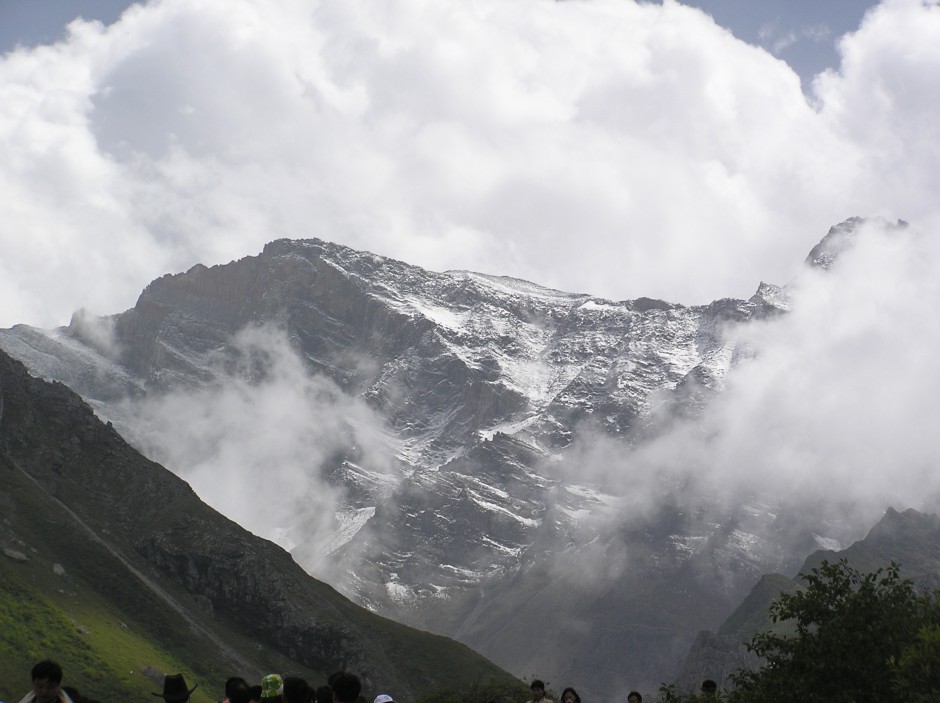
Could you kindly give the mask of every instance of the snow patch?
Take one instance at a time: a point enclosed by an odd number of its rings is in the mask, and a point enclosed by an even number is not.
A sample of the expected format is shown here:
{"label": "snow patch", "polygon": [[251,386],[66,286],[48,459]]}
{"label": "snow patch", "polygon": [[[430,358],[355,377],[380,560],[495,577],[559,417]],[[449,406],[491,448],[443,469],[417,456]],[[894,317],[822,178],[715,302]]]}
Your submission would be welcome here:
{"label": "snow patch", "polygon": [[331,536],[321,544],[320,551],[325,554],[331,554],[354,538],[355,536],[375,514],[376,508],[372,506],[357,509],[353,508],[336,513],[334,517],[338,526]]}
{"label": "snow patch", "polygon": [[578,310],[607,311],[617,311],[621,312],[625,311],[625,307],[621,305],[617,305],[605,302],[602,302],[592,299],[579,306]]}
{"label": "snow patch", "polygon": [[480,494],[472,490],[468,490],[469,497],[475,504],[482,508],[491,512],[503,514],[524,525],[530,527],[538,526],[542,521],[523,517],[502,506],[484,499]]}
{"label": "snow patch", "polygon": [[842,547],[839,541],[835,539],[822,536],[814,532],[813,537],[814,540],[821,549],[832,551],[841,551]]}

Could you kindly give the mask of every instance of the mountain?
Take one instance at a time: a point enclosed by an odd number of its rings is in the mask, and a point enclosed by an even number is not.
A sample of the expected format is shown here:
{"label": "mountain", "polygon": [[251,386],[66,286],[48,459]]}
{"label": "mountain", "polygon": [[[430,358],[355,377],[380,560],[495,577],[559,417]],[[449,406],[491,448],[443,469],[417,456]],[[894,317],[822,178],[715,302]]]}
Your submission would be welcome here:
{"label": "mountain", "polygon": [[28,689],[30,666],[48,655],[63,663],[67,683],[106,703],[160,692],[163,674],[184,671],[188,681],[202,683],[193,700],[215,701],[227,677],[239,674],[256,681],[271,671],[303,676],[317,685],[341,667],[361,674],[367,693],[390,690],[407,700],[438,690],[493,680],[511,685],[513,678],[460,643],[392,622],[361,608],[303,571],[281,547],[251,534],[204,504],[184,481],[138,453],[66,386],[31,377],[23,365],[0,351],[0,544],[0,697],[14,701]]}
{"label": "mountain", "polygon": [[[869,573],[895,562],[900,565],[902,575],[928,591],[940,588],[940,516],[909,509],[902,512],[889,508],[881,520],[872,528],[864,539],[855,542],[844,550],[817,550],[808,556],[798,573],[808,573],[825,561],[833,563],[842,558],[862,573]],[[799,577],[789,578],[780,574],[769,574],[762,577],[748,595],[716,632],[706,631],[699,633],[677,678],[678,690],[697,690],[702,679],[712,678],[725,687],[730,683],[729,675],[742,668],[756,668],[760,663],[759,659],[747,651],[746,644],[755,634],[775,628],[769,617],[769,607],[782,593],[795,591],[802,586]]]}
{"label": "mountain", "polygon": [[[239,522],[285,546],[301,565],[362,605],[398,621],[459,639],[518,676],[538,676],[596,698],[623,687],[653,690],[678,667],[698,631],[716,628],[764,572],[794,570],[811,550],[841,534],[821,516],[806,524],[779,514],[773,496],[751,496],[725,507],[709,495],[684,496],[681,486],[660,485],[629,464],[630,451],[676,418],[696,416],[722,388],[725,375],[750,352],[734,343],[736,327],[788,312],[787,290],[763,282],[749,300],[726,299],[691,307],[645,298],[621,302],[554,290],[521,280],[462,271],[433,272],[321,240],[281,240],[268,244],[260,254],[209,269],[202,265],[152,281],[131,310],[104,318],[78,312],[68,327],[47,331],[23,326],[0,331],[0,347],[25,363],[33,374],[66,383],[136,446],[199,486],[202,497],[228,514],[238,491],[290,506],[274,517],[241,512]],[[654,491],[655,509],[637,500]],[[850,235],[860,220],[838,226]]]}

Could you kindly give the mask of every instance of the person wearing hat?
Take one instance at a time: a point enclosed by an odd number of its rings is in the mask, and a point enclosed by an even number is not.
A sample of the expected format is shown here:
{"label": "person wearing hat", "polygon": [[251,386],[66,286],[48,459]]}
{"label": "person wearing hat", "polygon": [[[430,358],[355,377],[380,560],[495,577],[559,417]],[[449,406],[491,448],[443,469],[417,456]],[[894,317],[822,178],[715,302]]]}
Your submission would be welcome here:
{"label": "person wearing hat", "polygon": [[61,684],[63,673],[60,665],[50,660],[43,660],[35,665],[31,672],[32,689],[19,703],[73,703],[67,693],[61,689]]}
{"label": "person wearing hat", "polygon": [[270,674],[263,677],[261,684],[262,688],[261,695],[261,703],[281,703],[283,699],[283,692],[284,682],[282,677],[277,674]]}
{"label": "person wearing hat", "polygon": [[165,675],[163,689],[163,693],[152,693],[152,695],[162,697],[166,703],[186,703],[189,699],[192,692],[198,687],[198,683],[188,690],[183,674]]}

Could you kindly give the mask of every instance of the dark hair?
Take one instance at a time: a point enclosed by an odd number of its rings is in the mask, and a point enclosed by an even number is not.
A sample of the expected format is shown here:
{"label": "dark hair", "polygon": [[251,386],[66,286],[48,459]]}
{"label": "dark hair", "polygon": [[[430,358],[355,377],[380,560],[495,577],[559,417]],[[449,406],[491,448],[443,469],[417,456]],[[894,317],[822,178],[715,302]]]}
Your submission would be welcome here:
{"label": "dark hair", "polygon": [[53,683],[60,684],[62,679],[63,673],[61,666],[55,662],[48,660],[43,660],[35,665],[32,669],[31,676],[33,681],[44,679],[52,681]]}
{"label": "dark hair", "polygon": [[332,703],[332,691],[329,685],[325,685],[317,688],[314,697],[316,703]]}
{"label": "dark hair", "polygon": [[330,686],[333,692],[333,698],[341,703],[356,703],[361,691],[361,683],[356,675],[346,672],[341,672],[331,677],[331,681]]}
{"label": "dark hair", "polygon": [[260,684],[249,686],[249,690],[250,700],[260,701],[263,688]]}
{"label": "dark hair", "polygon": [[231,677],[226,680],[224,690],[226,698],[230,698],[234,689],[241,684],[248,685],[244,678],[236,676],[235,677]]}
{"label": "dark hair", "polygon": [[705,693],[713,693],[717,692],[717,683],[713,680],[707,679],[703,681],[701,687],[701,691]]}
{"label": "dark hair", "polygon": [[630,691],[627,697],[627,698],[629,702],[630,697],[636,697],[638,702],[638,703],[642,703],[642,696],[639,692],[635,691]]}
{"label": "dark hair", "polygon": [[307,681],[301,678],[289,676],[284,678],[283,683],[283,698],[286,703],[307,703],[311,696],[311,690]]}
{"label": "dark hair", "polygon": [[560,703],[564,703],[565,697],[569,692],[573,694],[575,703],[582,703],[579,695],[574,688],[570,687],[566,687],[562,692],[560,698]]}
{"label": "dark hair", "polygon": [[534,679],[530,685],[530,689],[540,688],[540,689],[544,690],[545,686],[544,682],[538,679]]}
{"label": "dark hair", "polygon": [[230,703],[249,703],[252,698],[251,689],[245,680],[241,678],[235,677],[226,682],[225,690],[226,696]]}

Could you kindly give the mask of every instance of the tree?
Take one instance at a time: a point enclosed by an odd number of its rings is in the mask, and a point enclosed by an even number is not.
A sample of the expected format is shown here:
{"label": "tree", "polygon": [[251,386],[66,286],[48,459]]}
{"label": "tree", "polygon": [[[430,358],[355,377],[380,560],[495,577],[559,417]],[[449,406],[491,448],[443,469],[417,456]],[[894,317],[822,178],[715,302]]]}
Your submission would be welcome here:
{"label": "tree", "polygon": [[915,642],[905,647],[899,659],[891,662],[895,675],[895,691],[896,699],[910,703],[934,703],[940,699],[940,626],[933,624],[923,626],[918,632]]}
{"label": "tree", "polygon": [[900,568],[895,562],[889,567],[863,575],[843,559],[833,565],[826,561],[802,576],[807,588],[782,596],[770,606],[771,620],[781,627],[755,636],[747,646],[766,662],[759,671],[739,671],[733,678],[735,686],[730,698],[733,703],[769,703],[798,700],[802,703],[865,703],[889,700],[937,700],[937,686],[940,675],[940,602],[935,594],[920,593],[911,580],[900,578]]}

